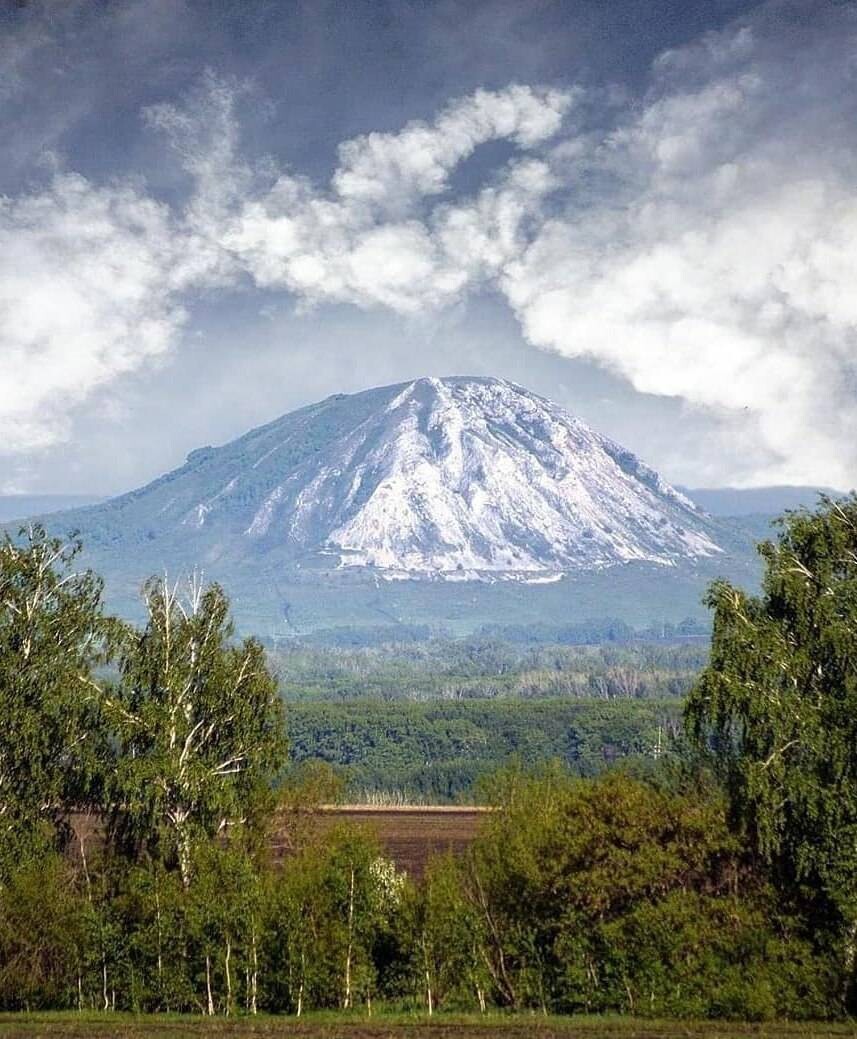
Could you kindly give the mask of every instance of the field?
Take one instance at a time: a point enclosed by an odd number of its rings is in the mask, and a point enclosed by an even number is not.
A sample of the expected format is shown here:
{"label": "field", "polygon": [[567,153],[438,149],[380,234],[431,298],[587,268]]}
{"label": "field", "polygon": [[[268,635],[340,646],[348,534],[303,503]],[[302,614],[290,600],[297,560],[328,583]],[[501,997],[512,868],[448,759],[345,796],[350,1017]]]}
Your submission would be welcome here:
{"label": "field", "polygon": [[349,1017],[338,1014],[314,1014],[299,1021],[292,1018],[267,1017],[231,1019],[164,1015],[139,1017],[120,1014],[78,1014],[66,1013],[0,1015],[0,1037],[54,1037],[136,1039],[175,1039],[186,1036],[225,1036],[278,1039],[476,1039],[596,1039],[786,1039],[822,1039],[826,1037],[857,1036],[857,1028],[848,1024],[738,1023],[675,1021],[651,1021],[622,1017],[559,1017],[488,1015],[484,1017],[438,1016],[431,1020],[414,1016]]}
{"label": "field", "polygon": [[[398,869],[407,871],[411,876],[421,877],[430,856],[448,851],[459,854],[473,841],[487,808],[474,806],[410,806],[376,807],[361,805],[336,805],[317,812],[317,823],[322,831],[344,822],[365,829],[376,837],[384,855],[393,861]],[[281,840],[275,850],[287,852],[287,843]]]}
{"label": "field", "polygon": [[[292,819],[285,814],[275,833],[272,851],[276,859],[284,859],[294,848],[298,827],[306,837],[307,828],[322,835],[339,825],[355,825],[376,838],[383,854],[394,862],[397,868],[415,877],[422,876],[428,859],[433,855],[450,851],[458,855],[476,838],[479,825],[488,809],[478,806],[405,806],[331,805],[312,810]],[[90,815],[78,815],[71,819],[76,838],[72,845],[72,853],[76,854],[81,842],[98,844],[103,838],[99,822]]]}

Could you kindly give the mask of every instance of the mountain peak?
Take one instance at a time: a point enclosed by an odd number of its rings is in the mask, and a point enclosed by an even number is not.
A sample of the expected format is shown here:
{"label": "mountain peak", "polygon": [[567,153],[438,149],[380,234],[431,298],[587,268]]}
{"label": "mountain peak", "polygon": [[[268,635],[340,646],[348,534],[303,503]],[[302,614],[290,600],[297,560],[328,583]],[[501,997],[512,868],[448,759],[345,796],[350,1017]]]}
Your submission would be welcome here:
{"label": "mountain peak", "polygon": [[532,581],[634,561],[668,565],[718,553],[713,526],[703,513],[631,452],[599,434],[555,404],[511,382],[493,377],[428,377],[348,395],[337,394],[268,423],[223,446],[191,451],[185,465],[143,488],[93,508],[80,515],[80,526],[92,546],[146,545],[146,555],[199,566],[239,565],[249,559],[269,572],[370,568],[388,577],[438,577],[454,580],[489,576]]}
{"label": "mountain peak", "polygon": [[697,508],[630,452],[595,432],[553,403],[511,382],[494,378],[457,376],[441,378],[430,377],[350,395],[336,395],[270,423],[223,447],[192,452],[185,467],[159,482],[157,494],[166,497],[158,515],[178,523],[191,536],[217,532],[219,544],[241,542],[249,552],[284,554],[298,562],[311,556],[334,568],[367,567],[404,575],[440,575],[452,579],[484,573],[525,575],[597,568],[634,560],[668,564],[718,551]]}

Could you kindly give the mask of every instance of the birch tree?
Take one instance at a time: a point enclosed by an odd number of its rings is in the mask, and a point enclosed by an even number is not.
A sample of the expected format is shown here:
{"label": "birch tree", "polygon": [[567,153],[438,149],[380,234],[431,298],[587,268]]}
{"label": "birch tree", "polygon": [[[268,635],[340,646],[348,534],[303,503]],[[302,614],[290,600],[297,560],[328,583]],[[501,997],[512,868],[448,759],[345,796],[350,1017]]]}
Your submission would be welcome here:
{"label": "birch tree", "polygon": [[165,580],[152,580],[144,587],[148,620],[143,630],[129,634],[121,656],[121,680],[116,688],[103,691],[102,702],[118,736],[119,750],[113,790],[112,836],[132,851],[143,849],[178,867],[186,888],[191,882],[193,846],[198,839],[213,836],[246,820],[255,798],[267,789],[273,772],[281,765],[285,752],[281,704],[261,646],[255,639],[234,642],[228,600],[219,586],[190,582],[185,595]]}
{"label": "birch tree", "polygon": [[759,546],[766,567],[761,596],[753,597],[723,581],[712,586],[708,600],[715,613],[711,660],[688,699],[686,719],[692,737],[704,748],[717,751],[713,760],[729,787],[733,813],[755,849],[770,865],[778,882],[810,907],[820,931],[839,935],[845,987],[854,1006],[857,947],[857,612],[857,497],[837,501],[823,497],[818,512],[787,513],[778,540]]}
{"label": "birch tree", "polygon": [[430,1017],[436,1010],[454,1001],[461,1006],[486,1010],[486,993],[490,985],[490,977],[485,969],[481,952],[485,944],[481,916],[465,894],[465,880],[462,869],[451,853],[431,859],[421,884],[408,887],[405,903],[405,930],[413,980]]}
{"label": "birch tree", "polygon": [[70,806],[81,806],[97,796],[104,768],[105,738],[98,705],[90,695],[93,669],[106,660],[119,627],[103,615],[101,581],[90,571],[76,568],[82,544],[73,537],[66,540],[50,537],[41,526],[36,525],[21,531],[17,540],[7,534],[0,543],[0,783],[0,851],[19,832],[32,831],[40,820],[59,821]]}

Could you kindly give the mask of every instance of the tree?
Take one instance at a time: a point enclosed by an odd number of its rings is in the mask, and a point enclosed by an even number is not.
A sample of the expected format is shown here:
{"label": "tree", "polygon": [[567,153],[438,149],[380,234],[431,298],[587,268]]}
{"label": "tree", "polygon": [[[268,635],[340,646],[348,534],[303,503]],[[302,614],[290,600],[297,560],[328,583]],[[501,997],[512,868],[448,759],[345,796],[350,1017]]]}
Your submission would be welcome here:
{"label": "tree", "polygon": [[485,943],[481,917],[477,909],[466,897],[465,882],[461,867],[450,852],[430,860],[421,883],[406,888],[403,920],[414,988],[421,994],[428,1015],[454,1001],[462,1006],[471,1007],[475,1004],[484,1012],[486,1006],[486,994],[490,980],[480,952]]}
{"label": "tree", "polygon": [[0,891],[0,1008],[5,1010],[44,1007],[82,1007],[83,977],[87,959],[91,952],[87,924],[87,906],[85,900],[75,893],[68,874],[68,864],[58,853],[50,852],[39,861],[33,858],[11,871]]}
{"label": "tree", "polygon": [[713,585],[707,600],[715,615],[711,659],[689,697],[685,714],[689,732],[699,746],[715,750],[714,761],[729,787],[733,814],[758,854],[770,865],[781,887],[811,905],[817,926],[841,940],[845,983],[853,989],[857,930],[857,602],[857,497],[839,500],[823,497],[817,510],[786,513],[777,541],[760,545],[765,570],[761,596],[751,596],[723,581]]}
{"label": "tree", "polygon": [[379,856],[376,843],[360,829],[340,826],[319,835],[285,860],[282,869],[274,875],[268,897],[270,913],[264,957],[267,964],[266,1006],[283,1007],[300,1016],[306,1009],[334,1008],[349,1010],[364,1000],[368,1009],[379,978],[379,945],[388,951],[400,909],[404,880],[392,863]]}
{"label": "tree", "polygon": [[36,525],[21,531],[16,541],[7,534],[0,544],[0,804],[4,847],[8,851],[16,834],[31,832],[41,819],[56,823],[70,807],[81,806],[96,797],[104,771],[105,739],[97,698],[93,697],[92,670],[107,660],[119,627],[102,613],[102,581],[91,572],[74,569],[82,545],[73,537],[66,541],[48,536],[43,527]]}
{"label": "tree", "polygon": [[258,866],[240,845],[208,841],[194,848],[194,877],[186,898],[190,935],[199,952],[202,980],[205,993],[203,1005],[207,1014],[213,1016],[218,1006],[227,1017],[235,1011],[240,1000],[249,1013],[256,1013],[258,1008],[259,950],[262,921],[262,886]]}
{"label": "tree", "polygon": [[728,829],[724,799],[698,789],[672,794],[614,772],[596,780],[573,780],[557,769],[534,778],[508,772],[495,787],[495,805],[469,855],[465,879],[467,896],[482,917],[480,953],[499,1001],[512,1007],[562,1012],[625,1012],[643,1015],[763,1017],[781,1014],[818,1015],[829,1005],[828,961],[809,944],[805,922],[778,905],[766,880],[750,868],[739,839]]}
{"label": "tree", "polygon": [[284,760],[285,748],[281,704],[260,643],[252,639],[234,644],[228,600],[219,586],[192,583],[185,599],[165,581],[150,581],[145,589],[149,620],[142,632],[129,632],[121,654],[121,680],[116,688],[104,687],[103,705],[118,734],[119,750],[112,794],[111,835],[131,851],[142,847],[178,865],[185,887],[190,884],[194,842],[238,825],[252,813],[255,799],[267,793],[272,775]]}

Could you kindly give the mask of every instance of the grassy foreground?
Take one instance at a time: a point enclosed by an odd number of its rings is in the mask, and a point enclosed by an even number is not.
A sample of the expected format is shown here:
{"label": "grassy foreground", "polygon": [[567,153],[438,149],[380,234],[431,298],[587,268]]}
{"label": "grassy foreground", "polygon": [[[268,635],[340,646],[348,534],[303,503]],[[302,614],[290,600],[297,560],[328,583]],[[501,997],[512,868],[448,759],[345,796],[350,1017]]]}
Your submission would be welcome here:
{"label": "grassy foreground", "polygon": [[440,1014],[431,1019],[417,1015],[382,1015],[369,1019],[363,1014],[313,1013],[299,1020],[281,1016],[263,1016],[226,1019],[161,1014],[140,1016],[110,1013],[41,1012],[30,1014],[0,1014],[0,1037],[87,1037],[115,1037],[119,1039],[175,1039],[185,1036],[219,1036],[312,1039],[491,1039],[529,1039],[642,1039],[780,1039],[821,1039],[825,1037],[857,1036],[856,1024],[767,1022],[763,1024],[702,1021],[663,1021],[614,1016],[543,1017],[539,1015],[489,1014],[482,1016]]}

